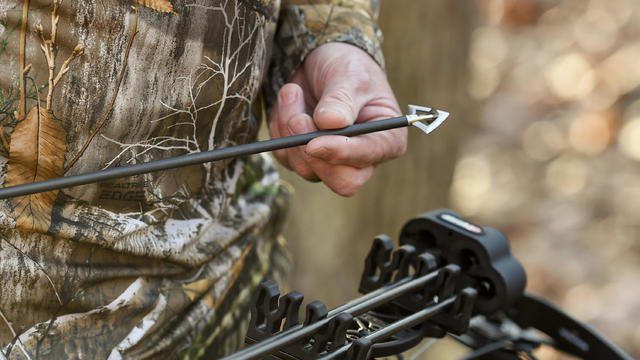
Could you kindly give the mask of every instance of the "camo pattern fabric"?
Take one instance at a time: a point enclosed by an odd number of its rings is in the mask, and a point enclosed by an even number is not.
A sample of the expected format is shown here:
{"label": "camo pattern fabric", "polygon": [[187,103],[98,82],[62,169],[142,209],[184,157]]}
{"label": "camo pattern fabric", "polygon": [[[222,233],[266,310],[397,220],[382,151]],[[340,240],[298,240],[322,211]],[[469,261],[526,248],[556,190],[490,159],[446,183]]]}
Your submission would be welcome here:
{"label": "camo pattern fabric", "polygon": [[379,15],[380,0],[353,0],[349,1],[335,0],[331,1],[311,0],[290,0],[281,11],[279,25],[275,40],[275,45],[273,50],[272,63],[265,86],[265,92],[267,103],[274,104],[278,90],[282,87],[299,67],[308,53],[316,47],[328,42],[337,41],[352,44],[368,52],[383,69],[385,65],[381,46],[382,34],[375,21]]}
{"label": "camo pattern fabric", "polygon": [[[263,83],[266,94],[272,97],[313,48],[329,41],[344,41],[363,48],[382,64],[377,27],[374,22],[378,1],[179,0],[0,0],[0,182],[4,187],[216,149],[255,141],[260,121],[250,112]],[[289,261],[280,231],[288,196],[269,156],[254,156],[174,169],[0,201],[0,359],[178,359],[215,358],[241,348],[252,294],[259,283],[268,278],[282,283]]]}

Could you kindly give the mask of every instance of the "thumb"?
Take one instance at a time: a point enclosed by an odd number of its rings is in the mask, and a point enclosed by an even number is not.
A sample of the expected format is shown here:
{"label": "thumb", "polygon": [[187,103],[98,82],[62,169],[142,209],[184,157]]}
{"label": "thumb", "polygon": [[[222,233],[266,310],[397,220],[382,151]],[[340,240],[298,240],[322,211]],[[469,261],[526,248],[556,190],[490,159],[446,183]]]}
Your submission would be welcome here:
{"label": "thumb", "polygon": [[315,109],[313,119],[319,129],[333,129],[345,127],[351,125],[356,122],[360,110],[366,103],[365,93],[367,80],[361,78],[364,76],[368,77],[367,74],[355,76],[351,74],[344,76],[337,74],[328,81]]}

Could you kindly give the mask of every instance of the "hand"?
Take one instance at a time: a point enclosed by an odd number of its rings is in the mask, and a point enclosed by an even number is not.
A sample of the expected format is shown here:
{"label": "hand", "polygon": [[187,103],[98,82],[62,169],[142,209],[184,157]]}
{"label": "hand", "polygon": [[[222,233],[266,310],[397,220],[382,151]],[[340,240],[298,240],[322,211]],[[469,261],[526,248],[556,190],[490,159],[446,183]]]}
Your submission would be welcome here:
{"label": "hand", "polygon": [[[302,67],[295,73],[290,82],[280,90],[277,101],[270,114],[270,133],[272,138],[284,137],[321,130],[341,128],[355,123],[368,122],[401,115],[398,105],[383,70],[366,52],[352,45],[341,43],[328,43],[317,48],[308,55]],[[351,196],[369,180],[377,164],[401,156],[406,151],[407,133],[406,127],[348,138],[340,136],[324,136],[316,138],[304,146],[276,151],[275,156],[285,166],[308,180],[321,180],[336,193],[345,196]]]}

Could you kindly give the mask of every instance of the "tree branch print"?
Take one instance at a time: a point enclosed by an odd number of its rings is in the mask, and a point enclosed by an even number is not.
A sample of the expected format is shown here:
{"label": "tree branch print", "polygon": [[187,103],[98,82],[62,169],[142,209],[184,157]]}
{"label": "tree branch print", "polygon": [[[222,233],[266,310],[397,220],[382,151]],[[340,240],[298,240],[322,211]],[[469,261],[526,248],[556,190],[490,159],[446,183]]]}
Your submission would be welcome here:
{"label": "tree branch print", "polygon": [[[167,129],[186,127],[181,133],[189,135],[181,137],[170,135],[163,135],[131,143],[123,142],[103,136],[107,140],[119,146],[121,150],[113,159],[106,163],[105,169],[123,161],[131,165],[140,161],[140,157],[153,151],[169,152],[176,151],[183,154],[189,154],[216,149],[216,133],[219,123],[226,111],[239,106],[248,109],[240,118],[233,121],[248,121],[250,117],[250,108],[261,81],[260,73],[264,66],[266,50],[264,26],[266,19],[237,1],[224,0],[217,5],[190,4],[186,7],[219,13],[224,21],[222,34],[223,44],[219,58],[204,57],[200,65],[186,76],[178,78],[175,85],[186,90],[188,97],[186,104],[171,105],[161,101],[161,105],[169,111],[166,115],[151,121],[155,123],[163,123]],[[220,89],[219,96],[211,102],[206,101],[205,88],[214,84]],[[210,184],[212,164],[204,164],[205,175],[204,184]],[[200,134],[203,128],[210,129],[207,134]],[[179,122],[170,122],[179,118]]]}

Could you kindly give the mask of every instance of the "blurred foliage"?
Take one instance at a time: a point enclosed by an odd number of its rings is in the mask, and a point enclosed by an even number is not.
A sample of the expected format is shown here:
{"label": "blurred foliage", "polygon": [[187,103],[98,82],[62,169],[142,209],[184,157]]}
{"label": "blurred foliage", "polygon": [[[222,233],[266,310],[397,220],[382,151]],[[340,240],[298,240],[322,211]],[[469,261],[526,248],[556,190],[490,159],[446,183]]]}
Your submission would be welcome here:
{"label": "blurred foliage", "polygon": [[481,25],[473,32],[470,61],[472,77],[468,90],[472,97],[484,103],[483,110],[472,119],[472,135],[463,147],[455,169],[450,195],[452,207],[479,224],[489,224],[504,231],[512,242],[516,256],[523,261],[529,276],[529,289],[553,299],[573,315],[593,325],[635,356],[640,358],[640,298],[636,287],[640,279],[640,2],[634,0],[544,1],[510,0],[476,1],[482,13]]}

